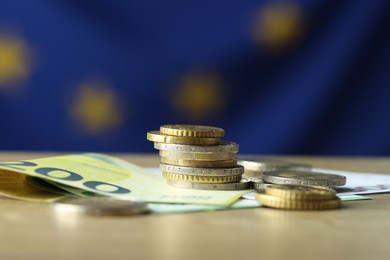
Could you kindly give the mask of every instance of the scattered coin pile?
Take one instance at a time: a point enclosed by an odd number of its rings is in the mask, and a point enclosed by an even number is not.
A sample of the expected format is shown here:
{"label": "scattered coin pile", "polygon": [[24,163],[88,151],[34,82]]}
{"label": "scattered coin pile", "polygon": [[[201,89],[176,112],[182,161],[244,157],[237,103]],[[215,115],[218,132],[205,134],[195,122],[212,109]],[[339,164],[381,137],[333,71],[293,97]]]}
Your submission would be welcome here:
{"label": "scattered coin pile", "polygon": [[341,200],[336,196],[336,192],[331,188],[315,186],[293,185],[270,185],[261,192],[256,193],[256,200],[268,207],[283,209],[302,210],[316,210],[335,209],[341,207]]}
{"label": "scattered coin pile", "polygon": [[237,164],[237,153],[239,149],[238,144],[221,140],[225,133],[223,129],[209,126],[185,125],[164,125],[160,127],[160,131],[152,131],[147,133],[147,140],[154,142],[154,147],[160,151],[161,161],[160,167],[168,184],[175,187],[192,189],[213,190],[229,190],[250,189],[252,184],[248,181],[241,181],[244,171],[244,167]]}
{"label": "scattered coin pile", "polygon": [[307,185],[331,187],[338,187],[346,184],[346,177],[341,175],[316,172],[311,171],[312,166],[308,164],[296,163],[286,161],[272,158],[262,157],[257,157],[253,158],[241,158],[237,163],[245,167],[245,171],[242,177],[251,182],[256,190],[262,190],[272,184],[294,184]]}
{"label": "scattered coin pile", "polygon": [[299,171],[310,171],[312,168],[312,166],[308,164],[296,163],[265,157],[256,157],[254,158],[242,158],[238,160],[238,164],[244,166],[245,171],[242,177],[247,180],[251,182],[253,188],[257,190],[262,190],[264,189],[273,182],[265,182],[263,179],[263,172],[272,172],[284,170]]}
{"label": "scattered coin pile", "polygon": [[341,175],[325,173],[308,171],[282,170],[278,171],[274,171],[264,172],[260,180],[253,181],[255,189],[260,190],[264,189],[271,184],[297,185],[318,186],[328,187],[333,188],[340,186],[346,185],[346,177]]}

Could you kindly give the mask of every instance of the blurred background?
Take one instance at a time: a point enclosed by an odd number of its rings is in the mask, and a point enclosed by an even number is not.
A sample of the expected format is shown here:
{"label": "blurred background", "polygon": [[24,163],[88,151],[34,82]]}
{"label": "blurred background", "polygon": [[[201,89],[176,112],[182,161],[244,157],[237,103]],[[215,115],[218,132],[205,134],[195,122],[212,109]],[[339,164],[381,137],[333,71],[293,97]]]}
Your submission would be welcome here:
{"label": "blurred background", "polygon": [[272,154],[347,155],[390,155],[390,1],[382,0],[328,1],[275,1],[179,1],[33,0],[0,0],[0,150],[11,150],[125,152],[155,152],[152,143],[146,140],[146,132],[159,129],[162,124],[201,124],[222,127],[227,131],[225,139],[239,143],[241,153]]}

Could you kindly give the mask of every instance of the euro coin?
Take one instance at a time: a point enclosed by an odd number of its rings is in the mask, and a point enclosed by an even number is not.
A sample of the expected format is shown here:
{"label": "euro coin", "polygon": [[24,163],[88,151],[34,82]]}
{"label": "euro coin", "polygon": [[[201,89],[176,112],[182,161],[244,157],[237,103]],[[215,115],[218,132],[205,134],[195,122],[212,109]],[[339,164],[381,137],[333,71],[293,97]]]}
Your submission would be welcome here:
{"label": "euro coin", "polygon": [[203,153],[237,153],[239,149],[239,145],[233,142],[225,141],[221,140],[219,145],[206,145],[208,146],[201,145],[187,145],[177,144],[161,143],[155,142],[154,144],[154,148],[158,150],[170,151],[175,152],[180,152]]}
{"label": "euro coin", "polygon": [[299,163],[294,163],[282,160],[272,158],[258,157],[257,159],[251,160],[240,158],[239,163],[239,164],[244,166],[246,171],[250,171],[257,172],[261,173],[267,171],[285,170],[308,171],[312,169],[311,165]]}
{"label": "euro coin", "polygon": [[204,183],[224,183],[239,182],[241,179],[241,175],[221,176],[207,176],[193,175],[179,174],[167,172],[163,172],[163,177],[170,180],[187,181],[191,182]]}
{"label": "euro coin", "polygon": [[328,200],[292,200],[266,194],[262,193],[256,193],[255,197],[257,201],[269,207],[282,209],[301,210],[317,210],[336,209],[340,207],[341,203],[340,199],[336,197],[336,198]]}
{"label": "euro coin", "polygon": [[69,197],[64,199],[56,201],[54,204],[55,209],[62,213],[80,214],[97,215],[131,215],[147,213],[148,212],[147,203],[140,201],[136,201],[120,200],[107,197],[88,197],[84,198],[76,197]]}
{"label": "euro coin", "polygon": [[251,183],[248,181],[244,181],[232,183],[216,183],[212,184],[208,183],[200,183],[183,181],[169,180],[168,178],[167,183],[168,185],[179,188],[193,189],[204,190],[244,190],[251,189]]}
{"label": "euro coin", "polygon": [[243,179],[253,182],[263,182],[262,178],[251,178],[243,177]]}
{"label": "euro coin", "polygon": [[168,157],[174,159],[198,160],[205,160],[209,161],[213,160],[217,161],[218,160],[229,160],[233,159],[235,160],[237,159],[236,154],[232,153],[192,153],[178,152],[164,151],[162,150],[158,153],[163,157]]}
{"label": "euro coin", "polygon": [[244,167],[239,165],[235,166],[236,167],[222,168],[206,168],[192,167],[178,166],[161,163],[160,166],[161,171],[166,172],[168,172],[180,174],[197,175],[206,176],[221,176],[242,175],[244,172]]}
{"label": "euro coin", "polygon": [[151,131],[147,133],[147,140],[154,142],[166,143],[177,144],[198,145],[215,145],[220,144],[220,139],[219,137],[211,138],[202,138],[188,137],[170,136],[161,134],[159,131]]}
{"label": "euro coin", "polygon": [[274,184],[289,184],[300,185],[319,186],[332,187],[346,185],[346,177],[341,175],[332,174],[315,172],[303,171],[273,171],[269,172],[263,172],[263,181]]}
{"label": "euro coin", "polygon": [[335,190],[326,187],[314,186],[292,185],[278,185],[269,185],[265,190],[265,194],[291,200],[327,200],[336,198],[336,194]]}
{"label": "euro coin", "polygon": [[164,125],[160,127],[160,131],[162,134],[175,136],[194,137],[223,137],[224,135],[224,130],[221,128],[209,126],[193,125]]}
{"label": "euro coin", "polygon": [[211,161],[203,161],[205,160],[199,161],[195,160],[177,159],[166,157],[161,157],[161,162],[165,164],[175,165],[178,166],[182,166],[212,168],[218,168],[235,167],[237,164],[237,160],[232,159],[232,160]]}
{"label": "euro coin", "polygon": [[258,191],[262,191],[266,189],[270,184],[262,182],[253,182],[253,188]]}
{"label": "euro coin", "polygon": [[[249,179],[253,179],[262,178],[262,172],[254,171],[247,170],[247,168],[245,168],[244,177]],[[239,160],[237,163],[239,164]]]}
{"label": "euro coin", "polygon": [[252,187],[256,190],[261,191],[265,189],[270,185],[272,184],[264,183],[263,180],[260,178],[248,178],[242,177],[242,178],[247,180],[251,182],[252,183]]}

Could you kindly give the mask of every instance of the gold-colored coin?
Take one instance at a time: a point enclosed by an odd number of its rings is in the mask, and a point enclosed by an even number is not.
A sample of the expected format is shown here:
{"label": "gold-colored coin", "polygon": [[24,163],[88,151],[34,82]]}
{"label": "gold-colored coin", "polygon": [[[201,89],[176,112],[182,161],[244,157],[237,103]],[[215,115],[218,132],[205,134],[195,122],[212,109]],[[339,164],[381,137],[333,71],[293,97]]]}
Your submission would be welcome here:
{"label": "gold-colored coin", "polygon": [[162,134],[175,136],[192,137],[223,137],[224,135],[224,130],[221,128],[209,126],[193,125],[164,125],[160,127],[160,131]]}
{"label": "gold-colored coin", "polygon": [[339,198],[332,199],[328,200],[294,200],[277,197],[262,193],[256,193],[255,197],[257,201],[269,207],[282,209],[303,210],[318,210],[335,209],[341,207],[341,202]]}
{"label": "gold-colored coin", "polygon": [[232,153],[194,153],[178,152],[166,151],[162,150],[158,153],[163,157],[168,157],[174,159],[198,160],[204,160],[209,161],[216,160],[228,160],[235,159],[236,161],[237,157],[236,154]]}
{"label": "gold-colored coin", "polygon": [[325,187],[314,186],[294,185],[269,185],[265,190],[265,194],[291,200],[327,200],[336,198],[336,194],[335,190]]}
{"label": "gold-colored coin", "polygon": [[167,184],[174,187],[181,188],[191,189],[204,190],[244,190],[251,189],[251,183],[247,181],[243,181],[231,183],[201,183],[193,182],[181,181],[171,180],[167,179]]}
{"label": "gold-colored coin", "polygon": [[200,160],[202,161],[195,160],[177,159],[166,157],[161,157],[161,163],[162,163],[179,166],[197,167],[208,168],[219,168],[232,167],[236,167],[237,165],[237,160],[232,159],[230,160],[210,161]]}
{"label": "gold-colored coin", "polygon": [[202,145],[216,145],[220,144],[220,140],[221,141],[219,137],[211,138],[202,138],[188,137],[170,136],[161,134],[159,131],[151,131],[147,133],[147,140],[154,142],[164,143],[181,144]]}
{"label": "gold-colored coin", "polygon": [[182,181],[187,181],[201,183],[226,183],[237,182],[241,180],[241,175],[221,176],[207,176],[195,175],[179,174],[167,172],[163,172],[163,177],[167,178],[166,179]]}

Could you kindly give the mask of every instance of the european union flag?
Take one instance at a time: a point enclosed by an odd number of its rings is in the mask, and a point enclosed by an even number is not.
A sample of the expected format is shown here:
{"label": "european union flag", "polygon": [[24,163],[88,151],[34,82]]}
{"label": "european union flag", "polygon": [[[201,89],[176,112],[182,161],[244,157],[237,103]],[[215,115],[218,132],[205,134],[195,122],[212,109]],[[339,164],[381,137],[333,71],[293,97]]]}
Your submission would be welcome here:
{"label": "european union flag", "polygon": [[152,148],[146,139],[146,132],[165,124],[198,124],[218,126],[226,129],[226,139],[240,143],[240,153],[273,154],[375,155],[390,155],[390,120],[386,117],[390,110],[390,32],[390,1],[324,1],[287,0],[283,1],[127,1],[77,0],[45,1],[1,0],[0,5],[0,104],[2,123],[0,130],[0,150],[38,150],[118,152],[152,152]]}

